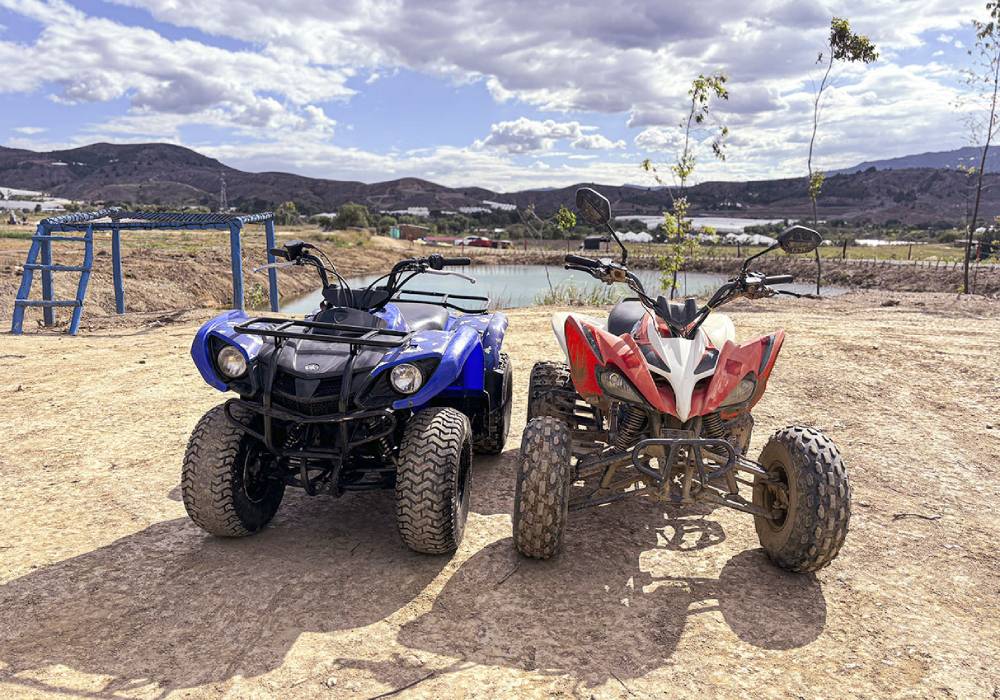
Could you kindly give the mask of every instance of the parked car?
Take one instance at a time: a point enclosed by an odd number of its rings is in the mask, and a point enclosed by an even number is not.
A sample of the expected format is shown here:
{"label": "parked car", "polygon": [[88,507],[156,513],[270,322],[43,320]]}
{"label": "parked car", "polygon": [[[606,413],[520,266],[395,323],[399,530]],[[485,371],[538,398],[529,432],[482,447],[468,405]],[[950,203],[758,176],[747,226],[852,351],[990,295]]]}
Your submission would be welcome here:
{"label": "parked car", "polygon": [[455,246],[478,247],[491,248],[496,247],[491,239],[480,236],[467,236],[461,239],[460,239],[455,242]]}

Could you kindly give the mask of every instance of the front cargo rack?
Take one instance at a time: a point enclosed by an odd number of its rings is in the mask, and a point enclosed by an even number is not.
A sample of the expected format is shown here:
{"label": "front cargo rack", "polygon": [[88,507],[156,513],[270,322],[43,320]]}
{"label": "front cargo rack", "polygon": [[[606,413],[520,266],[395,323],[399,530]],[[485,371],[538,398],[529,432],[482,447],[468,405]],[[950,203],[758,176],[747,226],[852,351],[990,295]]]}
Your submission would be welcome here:
{"label": "front cargo rack", "polygon": [[234,330],[240,333],[283,339],[300,339],[321,342],[350,344],[348,345],[381,348],[396,348],[405,344],[411,332],[385,329],[374,329],[370,327],[274,317],[257,317],[235,326]]}

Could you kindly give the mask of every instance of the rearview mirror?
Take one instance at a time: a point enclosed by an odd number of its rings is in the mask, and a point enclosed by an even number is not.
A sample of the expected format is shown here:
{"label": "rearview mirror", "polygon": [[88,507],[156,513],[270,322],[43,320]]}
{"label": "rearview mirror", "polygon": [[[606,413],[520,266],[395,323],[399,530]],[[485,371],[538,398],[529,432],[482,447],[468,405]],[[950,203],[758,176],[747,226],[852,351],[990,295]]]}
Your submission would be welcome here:
{"label": "rearview mirror", "polygon": [[802,226],[796,225],[787,229],[780,234],[778,238],[778,244],[785,253],[792,254],[802,254],[811,252],[817,248],[821,242],[821,236],[816,231]]}
{"label": "rearview mirror", "polygon": [[601,226],[607,225],[611,220],[611,209],[609,200],[591,188],[579,188],[576,193],[576,205],[585,219],[590,223],[594,225]]}

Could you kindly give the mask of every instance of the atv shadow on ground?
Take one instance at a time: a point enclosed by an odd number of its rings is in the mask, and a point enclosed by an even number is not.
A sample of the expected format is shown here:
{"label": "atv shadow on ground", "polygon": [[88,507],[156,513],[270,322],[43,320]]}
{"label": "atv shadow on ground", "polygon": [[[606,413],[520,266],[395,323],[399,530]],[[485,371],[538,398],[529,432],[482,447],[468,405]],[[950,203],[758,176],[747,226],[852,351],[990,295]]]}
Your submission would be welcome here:
{"label": "atv shadow on ground", "polygon": [[599,685],[611,678],[638,678],[666,664],[674,652],[689,616],[719,612],[732,631],[743,641],[761,648],[785,649],[803,646],[816,639],[825,626],[826,603],[815,575],[792,575],[775,568],[760,549],[742,552],[727,560],[718,578],[669,575],[678,560],[670,552],[707,551],[725,539],[720,525],[702,512],[672,510],[667,516],[656,503],[637,501],[592,510],[571,520],[564,553],[543,563],[522,558],[515,552],[510,537],[499,540],[475,554],[452,576],[428,613],[403,627],[398,637],[401,644],[470,662],[573,676],[588,685]]}
{"label": "atv shadow on ground", "polygon": [[164,693],[240,676],[252,677],[278,668],[301,633],[333,631],[369,625],[404,607],[439,574],[449,558],[413,555],[401,542],[396,532],[391,493],[360,494],[338,502],[289,493],[272,526],[253,538],[231,540],[210,538],[185,518],[158,523],[97,550],[45,567],[0,587],[0,680],[29,690],[60,690],[30,680],[31,672],[55,665],[114,678],[101,694],[106,695],[129,688],[155,688]]}

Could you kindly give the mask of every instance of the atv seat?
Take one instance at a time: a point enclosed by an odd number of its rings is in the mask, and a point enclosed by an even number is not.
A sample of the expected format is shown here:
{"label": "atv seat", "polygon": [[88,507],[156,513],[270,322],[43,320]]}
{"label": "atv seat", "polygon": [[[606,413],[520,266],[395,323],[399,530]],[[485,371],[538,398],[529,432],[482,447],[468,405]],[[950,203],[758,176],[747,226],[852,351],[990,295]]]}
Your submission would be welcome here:
{"label": "atv seat", "polygon": [[[636,299],[626,299],[619,302],[611,309],[607,323],[607,330],[614,335],[621,335],[629,332],[648,310]],[[698,308],[696,301],[690,298],[683,301],[670,301],[661,296],[656,299],[656,304],[661,316],[669,320],[671,324],[681,327],[689,325],[697,316]]]}
{"label": "atv seat", "polygon": [[417,302],[391,302],[398,308],[410,331],[437,330],[444,330],[449,317],[446,309],[436,305]]}
{"label": "atv seat", "polygon": [[646,313],[646,309],[638,300],[632,299],[625,299],[614,305],[610,312],[607,323],[607,329],[611,334],[619,336],[630,332],[635,325],[642,317]]}

